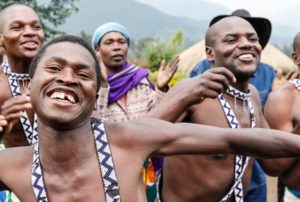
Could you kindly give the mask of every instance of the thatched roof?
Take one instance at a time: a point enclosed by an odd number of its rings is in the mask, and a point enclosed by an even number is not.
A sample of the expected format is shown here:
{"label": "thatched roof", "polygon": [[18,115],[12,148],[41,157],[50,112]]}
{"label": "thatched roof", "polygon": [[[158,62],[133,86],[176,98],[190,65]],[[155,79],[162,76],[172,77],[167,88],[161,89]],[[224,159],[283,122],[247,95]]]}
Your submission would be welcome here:
{"label": "thatched roof", "polygon": [[[268,64],[272,66],[276,69],[281,68],[286,71],[290,71],[298,69],[297,68],[291,58],[290,58],[276,47],[269,43],[264,49],[262,53],[261,60],[263,62]],[[189,48],[183,51],[180,55],[179,70],[186,72],[190,72],[194,67],[200,61],[206,58],[204,39]]]}

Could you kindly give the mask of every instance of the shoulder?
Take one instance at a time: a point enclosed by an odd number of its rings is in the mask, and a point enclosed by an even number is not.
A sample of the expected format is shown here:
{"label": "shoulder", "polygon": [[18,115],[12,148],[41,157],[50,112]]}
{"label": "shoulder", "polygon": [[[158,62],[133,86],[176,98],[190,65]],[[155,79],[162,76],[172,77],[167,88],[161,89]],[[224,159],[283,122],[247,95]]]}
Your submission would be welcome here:
{"label": "shoulder", "polygon": [[25,168],[31,167],[32,161],[33,151],[33,147],[31,146],[27,146],[25,147],[21,147],[7,148],[3,150],[0,151],[0,175],[2,179],[4,175],[5,176],[9,176],[9,174],[15,175],[14,174],[19,171],[20,171]]}
{"label": "shoulder", "polygon": [[260,95],[257,89],[254,85],[249,83],[249,89],[251,94],[251,98],[254,99],[255,102],[259,102],[260,104]]}
{"label": "shoulder", "polygon": [[271,92],[268,98],[268,102],[282,102],[288,104],[286,103],[291,103],[293,101],[293,97],[298,93],[298,91],[292,83],[288,82],[287,83],[281,86],[277,89]]}

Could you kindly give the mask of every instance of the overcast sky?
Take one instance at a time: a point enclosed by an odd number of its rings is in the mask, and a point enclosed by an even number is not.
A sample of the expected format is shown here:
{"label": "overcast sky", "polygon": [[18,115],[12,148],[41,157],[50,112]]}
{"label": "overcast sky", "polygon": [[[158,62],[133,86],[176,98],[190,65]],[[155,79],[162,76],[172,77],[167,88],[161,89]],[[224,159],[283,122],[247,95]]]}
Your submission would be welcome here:
{"label": "overcast sky", "polygon": [[[300,0],[208,0],[206,1],[217,2],[223,5],[232,10],[234,10],[240,8],[245,8],[250,11],[251,15],[255,16],[259,16],[270,17],[276,13],[277,12],[283,10],[292,6],[298,2],[300,1]],[[200,0],[198,1],[202,1],[204,0]]]}

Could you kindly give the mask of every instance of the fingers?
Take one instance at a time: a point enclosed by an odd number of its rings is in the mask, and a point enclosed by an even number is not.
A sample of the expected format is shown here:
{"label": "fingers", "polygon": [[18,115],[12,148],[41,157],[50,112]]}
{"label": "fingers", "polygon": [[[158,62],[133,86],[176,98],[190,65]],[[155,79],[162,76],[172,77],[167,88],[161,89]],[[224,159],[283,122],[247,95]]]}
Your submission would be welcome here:
{"label": "fingers", "polygon": [[4,131],[4,127],[7,126],[8,122],[7,121],[3,115],[0,115],[0,132]]}
{"label": "fingers", "polygon": [[22,96],[17,96],[6,101],[4,103],[1,107],[2,116],[3,114],[7,120],[10,120],[15,118],[19,118],[23,113],[26,110],[32,108],[29,97],[28,97],[24,95],[20,95]]}
{"label": "fingers", "polygon": [[166,63],[165,59],[163,59],[160,64],[160,68],[158,69],[163,70],[166,68]]}
{"label": "fingers", "polygon": [[231,71],[224,67],[219,67],[215,68],[211,68],[210,70],[207,71],[213,72],[212,73],[221,75],[225,76],[227,80],[233,83],[237,82],[236,81],[236,79],[234,75]]}
{"label": "fingers", "polygon": [[177,71],[178,65],[180,60],[179,55],[176,55],[171,61],[169,65],[169,68],[172,69],[170,70],[174,72]]}

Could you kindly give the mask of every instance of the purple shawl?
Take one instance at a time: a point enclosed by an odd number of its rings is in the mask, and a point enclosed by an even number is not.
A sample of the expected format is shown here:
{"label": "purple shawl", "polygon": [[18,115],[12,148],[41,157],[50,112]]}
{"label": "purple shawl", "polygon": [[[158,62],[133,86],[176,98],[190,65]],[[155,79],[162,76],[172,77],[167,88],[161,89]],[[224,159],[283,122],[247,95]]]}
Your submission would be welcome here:
{"label": "purple shawl", "polygon": [[[140,68],[126,61],[120,70],[117,72],[108,76],[108,82],[110,87],[108,100],[108,104],[114,103],[115,102],[123,96],[130,90],[137,86],[142,79],[145,78],[149,79],[148,78],[149,73],[148,69]],[[151,88],[155,89],[154,88],[154,87],[150,81],[149,81]]]}

